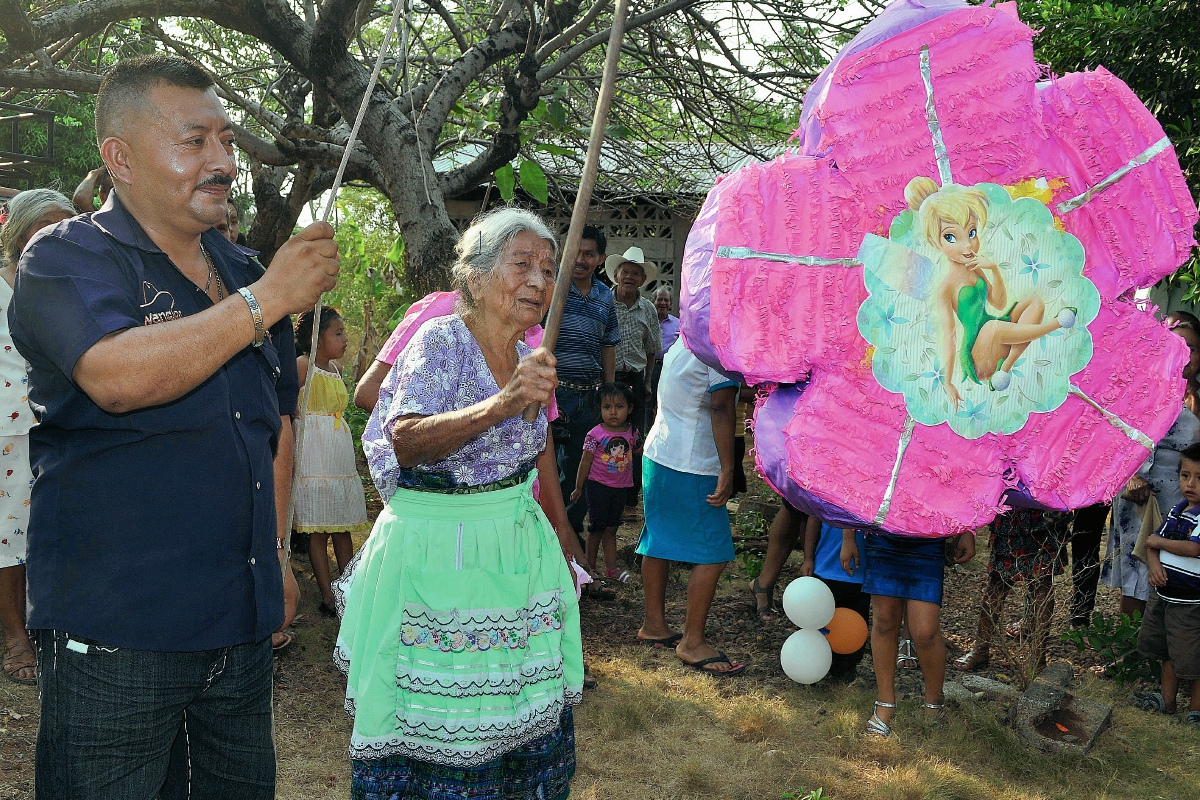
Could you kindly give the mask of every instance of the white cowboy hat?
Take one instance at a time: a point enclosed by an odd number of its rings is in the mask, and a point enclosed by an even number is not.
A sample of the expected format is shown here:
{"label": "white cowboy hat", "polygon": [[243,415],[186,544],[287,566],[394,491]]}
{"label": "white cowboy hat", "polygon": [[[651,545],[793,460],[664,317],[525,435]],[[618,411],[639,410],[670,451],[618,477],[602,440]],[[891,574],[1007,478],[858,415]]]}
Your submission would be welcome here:
{"label": "white cowboy hat", "polygon": [[642,249],[635,246],[627,249],[624,254],[608,256],[605,261],[605,269],[610,281],[616,285],[616,272],[620,265],[628,261],[642,266],[646,276],[643,286],[656,278],[657,268],[653,263],[646,260]]}

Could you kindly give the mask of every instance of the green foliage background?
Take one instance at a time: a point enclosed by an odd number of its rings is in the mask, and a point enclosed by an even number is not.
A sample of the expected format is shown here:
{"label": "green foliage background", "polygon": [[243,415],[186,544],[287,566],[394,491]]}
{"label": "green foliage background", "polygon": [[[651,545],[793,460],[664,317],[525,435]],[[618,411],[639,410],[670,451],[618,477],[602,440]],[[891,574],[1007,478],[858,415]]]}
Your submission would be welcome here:
{"label": "green foliage background", "polygon": [[[1022,19],[1040,33],[1035,40],[1035,56],[1058,74],[1103,66],[1126,82],[1156,117],[1171,140],[1194,198],[1200,199],[1200,0],[1108,0],[1104,2],[1081,2],[1077,0],[1021,0],[1019,8]],[[1200,259],[1194,250],[1192,258],[1169,280],[1189,285],[1186,302],[1200,301]]]}

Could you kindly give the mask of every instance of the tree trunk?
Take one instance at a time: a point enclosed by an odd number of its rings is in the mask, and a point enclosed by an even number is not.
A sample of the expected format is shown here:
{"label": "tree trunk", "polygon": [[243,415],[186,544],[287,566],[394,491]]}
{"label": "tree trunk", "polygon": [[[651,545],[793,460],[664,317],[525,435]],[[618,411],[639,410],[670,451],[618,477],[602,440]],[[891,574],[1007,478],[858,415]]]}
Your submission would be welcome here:
{"label": "tree trunk", "polygon": [[449,290],[451,286],[451,269],[457,257],[454,248],[459,238],[458,231],[451,222],[443,205],[427,206],[418,217],[404,218],[400,209],[396,209],[396,216],[405,244],[405,257],[404,272],[406,281],[417,296],[424,296],[431,292]]}

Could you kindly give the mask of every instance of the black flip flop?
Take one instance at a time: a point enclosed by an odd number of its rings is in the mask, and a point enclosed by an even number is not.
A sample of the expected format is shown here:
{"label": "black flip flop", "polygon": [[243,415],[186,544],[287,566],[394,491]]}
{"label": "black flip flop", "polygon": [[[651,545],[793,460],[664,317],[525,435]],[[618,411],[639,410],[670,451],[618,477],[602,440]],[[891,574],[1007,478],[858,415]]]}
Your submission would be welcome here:
{"label": "black flip flop", "polygon": [[[718,656],[713,657],[694,662],[689,662],[680,658],[681,663],[700,672],[719,677],[732,677],[743,673],[746,669],[748,665],[742,664],[734,666],[732,661],[726,655],[723,651],[718,650]],[[732,669],[724,671],[715,671],[702,669],[707,665],[717,663],[729,663]]]}
{"label": "black flip flop", "polygon": [[677,633],[667,637],[658,639],[650,638],[642,638],[638,637],[638,642],[643,645],[653,647],[661,647],[663,648],[675,646],[683,637],[681,633]]}

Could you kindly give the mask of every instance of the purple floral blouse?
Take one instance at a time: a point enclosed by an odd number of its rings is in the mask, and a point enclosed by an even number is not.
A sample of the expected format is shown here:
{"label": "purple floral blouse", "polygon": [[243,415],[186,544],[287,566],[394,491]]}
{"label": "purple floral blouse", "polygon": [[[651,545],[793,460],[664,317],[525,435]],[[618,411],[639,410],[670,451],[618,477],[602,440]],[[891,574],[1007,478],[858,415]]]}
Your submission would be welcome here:
{"label": "purple floral blouse", "polygon": [[[469,441],[442,460],[404,469],[397,463],[391,433],[398,418],[408,415],[430,416],[470,407],[498,393],[499,388],[476,340],[458,315],[433,318],[424,323],[401,352],[381,386],[378,400],[361,439],[374,483],[385,502],[398,487],[435,488],[487,485],[531,468],[547,444],[547,411],[543,408],[534,423],[526,423],[520,414],[502,421]],[[517,342],[518,358],[532,353],[528,344]]]}

